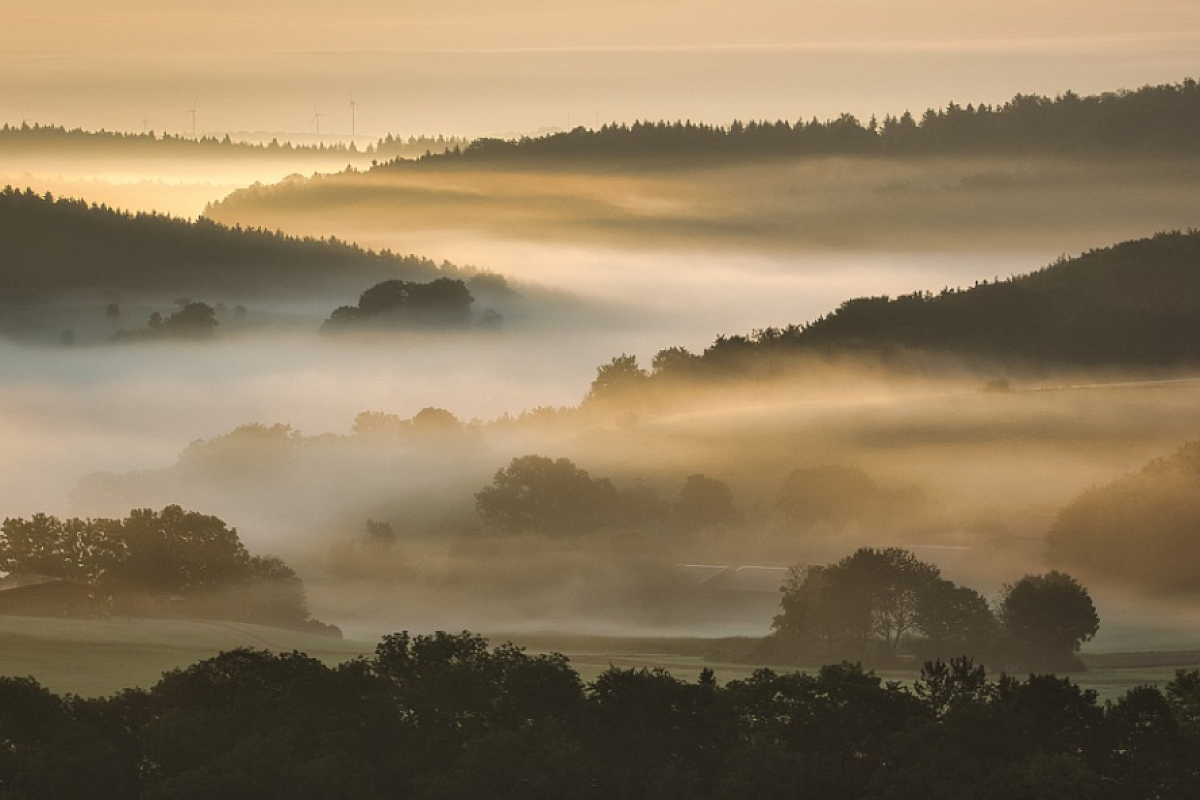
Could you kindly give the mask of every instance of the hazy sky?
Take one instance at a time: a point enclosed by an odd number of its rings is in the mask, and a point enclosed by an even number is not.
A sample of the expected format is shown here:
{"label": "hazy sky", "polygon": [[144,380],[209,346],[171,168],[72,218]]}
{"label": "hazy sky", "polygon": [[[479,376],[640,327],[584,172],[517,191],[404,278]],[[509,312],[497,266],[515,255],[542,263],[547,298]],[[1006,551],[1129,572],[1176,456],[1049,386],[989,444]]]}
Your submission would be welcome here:
{"label": "hazy sky", "polygon": [[363,0],[349,7],[316,0],[100,0],[43,0],[0,6],[0,122],[41,121],[86,127],[187,132],[193,101],[201,131],[271,130],[313,132],[315,107],[321,111],[323,132],[349,134],[352,93],[360,133],[496,133],[650,117],[705,119],[829,117],[846,110],[864,116],[962,102],[1001,102],[1018,92],[1056,93],[1069,88],[1085,93],[1179,80],[1197,72],[1195,55],[1200,49],[1200,5],[1191,0],[1148,0],[1143,3],[1015,0],[1004,4],[935,0],[745,0],[609,0],[466,0],[445,4]]}

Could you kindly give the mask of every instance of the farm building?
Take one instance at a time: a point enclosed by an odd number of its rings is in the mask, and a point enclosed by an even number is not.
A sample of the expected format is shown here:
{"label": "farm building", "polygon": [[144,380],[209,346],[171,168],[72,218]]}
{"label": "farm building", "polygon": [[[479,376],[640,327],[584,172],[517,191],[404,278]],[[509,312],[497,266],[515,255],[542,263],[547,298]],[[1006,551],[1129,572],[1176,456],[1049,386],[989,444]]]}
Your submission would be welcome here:
{"label": "farm building", "polygon": [[78,582],[44,576],[24,576],[20,578],[0,578],[0,614],[34,616],[86,616],[93,613],[96,605],[92,587]]}

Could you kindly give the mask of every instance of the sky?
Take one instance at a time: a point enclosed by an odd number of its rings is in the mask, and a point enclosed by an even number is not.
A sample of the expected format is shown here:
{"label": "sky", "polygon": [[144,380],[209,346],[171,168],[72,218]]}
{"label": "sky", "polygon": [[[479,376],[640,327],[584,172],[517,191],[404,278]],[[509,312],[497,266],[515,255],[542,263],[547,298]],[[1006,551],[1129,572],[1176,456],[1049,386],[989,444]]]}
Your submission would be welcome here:
{"label": "sky", "polygon": [[271,131],[313,134],[319,124],[325,135],[349,136],[353,98],[355,132],[365,136],[428,134],[493,135],[650,118],[703,120],[829,118],[846,111],[862,117],[944,106],[948,102],[1003,102],[1019,92],[1054,94],[1070,89],[1084,94],[1178,80],[1197,74],[1195,53],[1200,51],[1200,5],[1190,0],[1148,0],[1142,3],[1014,0],[1005,4],[890,0],[689,0],[609,0],[471,0],[442,4],[362,0],[350,6],[312,0],[154,0],[40,0],[36,4],[0,6],[0,123],[45,122],[72,127],[190,132],[193,106],[200,133]]}

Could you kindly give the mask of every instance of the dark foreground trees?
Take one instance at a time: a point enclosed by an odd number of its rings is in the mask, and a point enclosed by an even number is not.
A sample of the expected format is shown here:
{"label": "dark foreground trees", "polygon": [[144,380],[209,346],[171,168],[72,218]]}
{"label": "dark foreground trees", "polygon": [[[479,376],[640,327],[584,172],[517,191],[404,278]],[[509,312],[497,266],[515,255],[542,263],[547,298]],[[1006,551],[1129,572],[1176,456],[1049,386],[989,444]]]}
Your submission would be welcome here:
{"label": "dark foreground trees", "polygon": [[780,674],[766,668],[722,686],[708,670],[693,685],[660,670],[610,668],[586,686],[560,654],[532,655],[508,644],[493,648],[476,635],[439,633],[430,636],[390,635],[371,656],[331,667],[303,654],[238,649],[166,674],[157,685],[101,699],[59,698],[29,679],[0,678],[0,796],[31,799],[93,796],[115,800],[383,798],[626,798],[841,798],[857,800],[958,800],[962,798],[1086,798],[1090,800],[1187,800],[1200,794],[1200,672],[1180,672],[1163,690],[1144,686],[1107,705],[1069,680],[1047,675],[992,680],[971,661],[930,662],[910,690],[850,664],[830,665],[813,674]]}

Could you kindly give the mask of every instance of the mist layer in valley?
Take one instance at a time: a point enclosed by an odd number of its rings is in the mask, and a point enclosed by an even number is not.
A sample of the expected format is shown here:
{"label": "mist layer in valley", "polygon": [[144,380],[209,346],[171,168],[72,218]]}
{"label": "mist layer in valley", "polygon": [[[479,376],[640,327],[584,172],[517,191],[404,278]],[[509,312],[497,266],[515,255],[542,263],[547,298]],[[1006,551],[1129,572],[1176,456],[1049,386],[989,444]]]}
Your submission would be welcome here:
{"label": "mist layer in valley", "polygon": [[1164,230],[1190,227],[1200,212],[1196,199],[1200,174],[1194,161],[1164,158],[1078,159],[949,157],[912,159],[817,157],[754,165],[624,169],[598,167],[478,166],[469,162],[451,169],[399,169],[340,175],[241,190],[205,213],[217,221],[255,225],[309,235],[321,230],[377,247],[416,241],[429,252],[446,248],[457,234],[509,241],[586,244],[598,248],[768,253],[1069,252]]}
{"label": "mist layer in valley", "polygon": [[[757,163],[642,165],[405,165],[249,187],[208,209],[212,222],[182,227],[157,251],[168,255],[197,230],[234,240],[259,227],[413,253],[424,278],[458,273],[441,259],[504,273],[521,297],[490,330],[374,330],[330,337],[317,329],[334,308],[344,308],[403,263],[327,240],[304,244],[319,256],[302,263],[277,236],[280,258],[244,261],[165,259],[135,274],[139,286],[112,283],[129,275],[74,256],[57,260],[87,276],[18,324],[73,334],[0,342],[0,427],[10,455],[0,468],[3,513],[112,516],[177,504],[225,519],[254,550],[281,554],[305,576],[314,615],[362,637],[401,627],[763,634],[768,628],[787,566],[832,561],[861,545],[906,547],[992,597],[1008,582],[1045,568],[1045,539],[1061,512],[1091,487],[1115,480],[1196,437],[1195,359],[1185,347],[1162,359],[1097,338],[1097,359],[1060,352],[1057,322],[1149,337],[1194,329],[1188,283],[1123,302],[1156,257],[1095,274],[1096,293],[1064,291],[1056,281],[996,281],[1046,264],[1056,255],[1193,223],[1200,215],[1193,158],[1135,153],[1125,158],[933,155],[915,158],[825,156]],[[108,341],[115,315],[168,314],[177,273],[191,299],[226,305],[247,297],[249,326],[218,313],[216,335],[200,341]],[[507,520],[486,507],[487,488],[526,468],[561,470],[585,495],[560,499],[557,522]],[[1030,314],[1007,354],[941,324],[983,319],[966,299],[979,296],[1035,302],[985,307],[991,314]],[[1094,591],[1137,617],[1164,599],[1129,601],[1151,586],[1096,567]],[[783,369],[753,354],[776,343],[797,347]],[[372,267],[333,275],[333,250]],[[1124,248],[1150,250],[1194,239],[1179,234]],[[721,380],[685,374],[703,361]],[[1191,591],[1187,578],[1165,595],[1173,602]],[[1179,256],[1168,265],[1184,276],[1194,260]],[[1078,261],[1080,273],[1108,258],[1103,253]],[[1061,306],[1064,295],[1108,300]],[[47,277],[33,258],[28,281]],[[626,392],[626,378],[654,388]]]}
{"label": "mist layer in valley", "polygon": [[[650,408],[585,402],[578,410],[543,407],[547,401],[576,407],[587,390],[590,374],[564,389],[570,358],[528,346],[528,362],[510,361],[502,350],[461,343],[457,350],[443,339],[421,343],[424,355],[392,358],[391,347],[350,354],[339,346],[134,348],[86,361],[74,350],[24,364],[3,389],[5,439],[11,449],[3,480],[5,513],[109,516],[176,503],[222,517],[253,549],[282,555],[305,576],[314,615],[361,636],[396,627],[726,633],[765,633],[778,598],[772,584],[790,564],[830,562],[859,544],[908,546],[987,594],[1042,564],[1044,536],[1061,507],[1089,487],[1129,472],[1194,436],[1198,386],[1194,381],[1121,384],[1113,373],[1102,383],[1063,373],[1013,378],[1006,391],[986,391],[988,374],[901,376],[879,365],[813,360],[784,382],[688,388]],[[613,486],[620,510],[587,529],[513,533],[493,528],[478,513],[475,496],[514,460],[532,454],[564,459]],[[734,515],[693,524],[679,519],[683,489],[695,474],[727,485]],[[769,567],[739,589],[700,588],[706,570],[686,565]],[[788,512],[788,494],[798,497],[805,513]]]}

